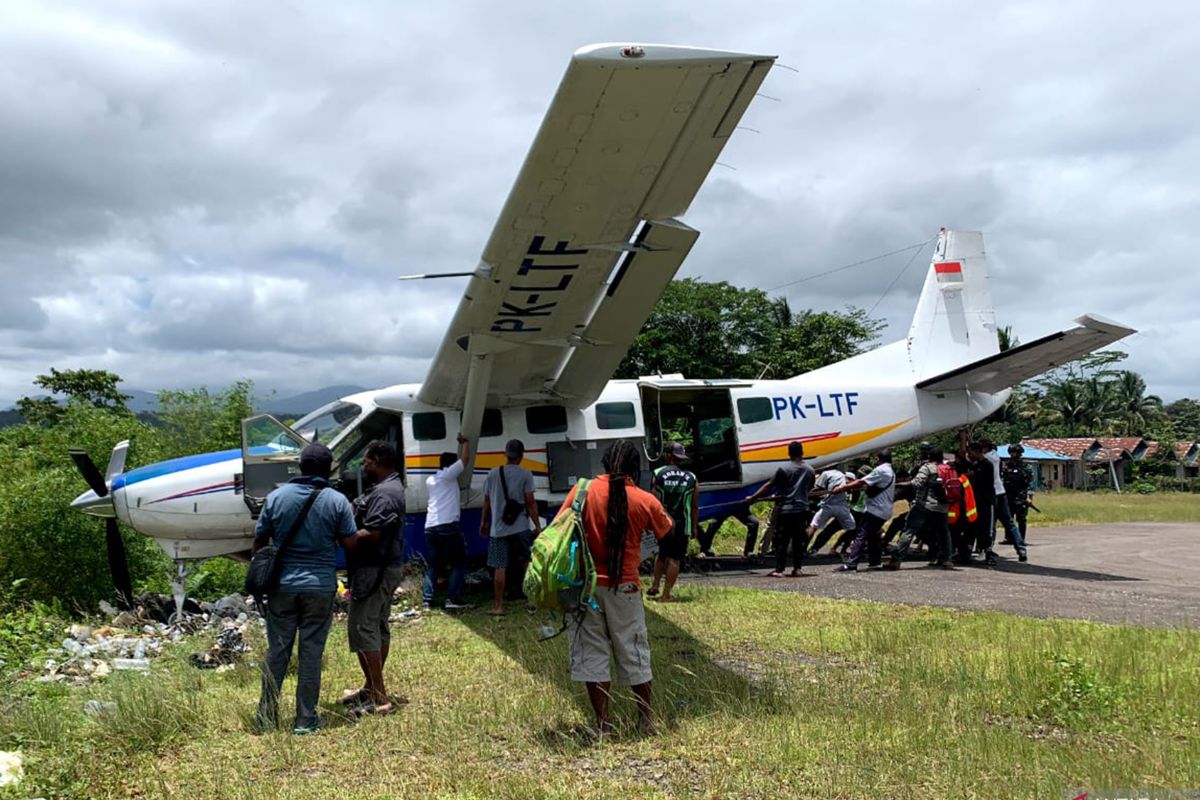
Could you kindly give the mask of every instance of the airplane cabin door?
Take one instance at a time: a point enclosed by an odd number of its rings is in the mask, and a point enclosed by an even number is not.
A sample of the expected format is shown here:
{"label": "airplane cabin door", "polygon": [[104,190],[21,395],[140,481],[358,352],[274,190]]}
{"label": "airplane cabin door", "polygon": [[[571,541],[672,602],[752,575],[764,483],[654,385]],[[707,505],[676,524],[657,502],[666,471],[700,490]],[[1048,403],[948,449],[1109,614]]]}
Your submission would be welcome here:
{"label": "airplane cabin door", "polygon": [[304,437],[267,413],[247,418],[242,421],[242,453],[243,467],[240,484],[244,500],[256,519],[268,495],[274,489],[299,474],[300,452],[310,443]]}

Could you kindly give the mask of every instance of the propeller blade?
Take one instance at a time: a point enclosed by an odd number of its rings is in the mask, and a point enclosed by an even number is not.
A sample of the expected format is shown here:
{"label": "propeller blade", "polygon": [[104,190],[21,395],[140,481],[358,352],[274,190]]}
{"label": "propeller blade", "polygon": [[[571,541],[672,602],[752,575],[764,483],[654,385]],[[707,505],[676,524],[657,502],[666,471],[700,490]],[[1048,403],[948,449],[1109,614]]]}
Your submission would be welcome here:
{"label": "propeller blade", "polygon": [[133,597],[129,568],[125,548],[116,519],[110,518],[106,520],[106,540],[108,560],[115,590],[118,608],[125,610],[131,609]]}
{"label": "propeller blade", "polygon": [[130,443],[128,439],[120,442],[114,447],[104,476],[106,485],[111,485],[113,479],[124,471],[128,451]]}
{"label": "propeller blade", "polygon": [[84,450],[71,448],[69,454],[88,486],[100,497],[106,497],[109,492],[108,486],[103,476]]}

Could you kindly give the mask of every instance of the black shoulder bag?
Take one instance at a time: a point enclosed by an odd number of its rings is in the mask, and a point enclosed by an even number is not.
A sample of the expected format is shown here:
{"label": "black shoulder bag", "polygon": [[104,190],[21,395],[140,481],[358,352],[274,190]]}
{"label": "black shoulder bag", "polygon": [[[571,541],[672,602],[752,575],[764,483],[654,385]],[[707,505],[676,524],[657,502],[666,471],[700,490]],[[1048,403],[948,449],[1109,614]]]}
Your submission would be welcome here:
{"label": "black shoulder bag", "polygon": [[865,494],[867,498],[873,498],[881,494],[893,485],[895,481],[894,472],[892,478],[887,485],[879,486],[867,486],[865,489]]}
{"label": "black shoulder bag", "polygon": [[507,525],[512,525],[525,510],[524,498],[519,502],[511,498],[505,477],[504,466],[500,466],[499,471],[502,490],[505,497],[505,504],[501,514],[501,520]]}
{"label": "black shoulder bag", "polygon": [[276,589],[279,581],[279,572],[282,566],[280,557],[292,539],[303,524],[318,495],[322,492],[324,488],[319,488],[310,493],[297,517],[285,536],[280,540],[278,545],[268,544],[257,551],[252,557],[247,573],[244,586],[245,593],[254,596],[256,600],[261,601],[262,596]]}

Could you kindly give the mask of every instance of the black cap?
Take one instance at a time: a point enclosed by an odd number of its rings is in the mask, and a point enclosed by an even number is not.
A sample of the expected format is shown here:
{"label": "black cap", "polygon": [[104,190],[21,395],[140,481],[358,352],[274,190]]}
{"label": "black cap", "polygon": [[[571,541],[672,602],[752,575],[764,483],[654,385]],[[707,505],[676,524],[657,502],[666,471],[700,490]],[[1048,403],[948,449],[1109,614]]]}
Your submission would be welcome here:
{"label": "black cap", "polygon": [[919,449],[923,452],[929,451],[933,449],[932,443],[928,441],[922,441],[919,446]]}
{"label": "black cap", "polygon": [[326,445],[319,443],[313,443],[306,446],[301,453],[299,462],[302,472],[327,474],[331,469],[334,455]]}
{"label": "black cap", "polygon": [[505,445],[505,453],[508,458],[519,458],[524,455],[525,449],[523,442],[519,439],[514,438],[508,441]]}
{"label": "black cap", "polygon": [[1008,448],[1008,452],[1011,454],[1019,453],[1023,454],[1024,448],[1021,444],[1017,443],[1012,445]]}

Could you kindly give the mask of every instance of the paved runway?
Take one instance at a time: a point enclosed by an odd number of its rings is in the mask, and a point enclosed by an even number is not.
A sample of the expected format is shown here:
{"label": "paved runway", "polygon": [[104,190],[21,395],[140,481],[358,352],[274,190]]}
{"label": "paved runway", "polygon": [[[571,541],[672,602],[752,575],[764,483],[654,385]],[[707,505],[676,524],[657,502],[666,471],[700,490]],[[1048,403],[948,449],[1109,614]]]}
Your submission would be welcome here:
{"label": "paved runway", "polygon": [[721,571],[687,574],[682,581],[801,592],[820,596],[998,611],[1037,617],[1064,617],[1145,626],[1200,627],[1200,524],[1137,523],[1032,529],[1028,563],[1018,563],[1011,546],[997,548],[1002,560],[996,568],[964,567],[952,572],[927,568],[923,559],[908,561],[900,572],[882,572],[861,566],[857,573],[835,575],[836,557],[820,556],[804,564],[808,577],[770,580],[768,565],[749,569],[731,563]]}

